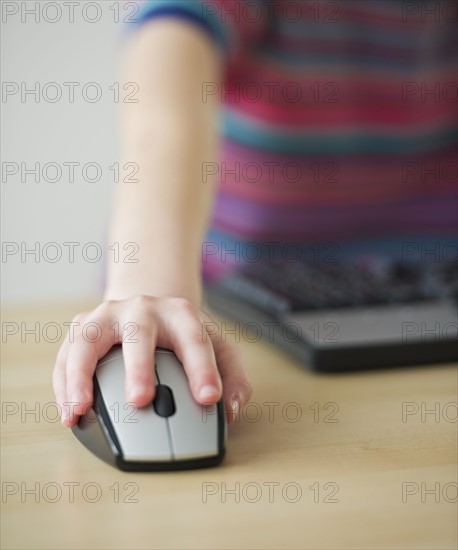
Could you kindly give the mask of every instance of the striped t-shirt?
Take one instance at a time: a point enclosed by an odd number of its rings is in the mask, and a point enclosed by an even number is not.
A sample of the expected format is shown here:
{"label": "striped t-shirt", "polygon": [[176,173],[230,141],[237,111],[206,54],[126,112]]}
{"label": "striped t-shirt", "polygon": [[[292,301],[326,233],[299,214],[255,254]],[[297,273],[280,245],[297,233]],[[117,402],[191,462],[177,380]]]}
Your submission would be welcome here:
{"label": "striped t-shirt", "polygon": [[390,0],[300,1],[266,0],[242,1],[155,0],[143,2],[138,24],[155,17],[180,17],[207,33],[223,52],[224,72],[223,82],[203,84],[203,100],[216,93],[221,102],[222,142],[218,162],[203,164],[203,184],[215,171],[219,181],[211,226],[203,247],[203,274],[213,278],[244,261],[243,251],[248,243],[285,243],[343,243],[361,239],[456,238],[458,204],[457,181],[457,3],[449,1],[431,2]]}

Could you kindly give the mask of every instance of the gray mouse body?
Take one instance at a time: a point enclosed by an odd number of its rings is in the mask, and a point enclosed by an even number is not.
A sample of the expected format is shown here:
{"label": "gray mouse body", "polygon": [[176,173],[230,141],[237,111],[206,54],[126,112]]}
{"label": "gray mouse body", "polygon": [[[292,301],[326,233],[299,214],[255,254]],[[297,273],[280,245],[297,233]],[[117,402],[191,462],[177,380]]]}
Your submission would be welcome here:
{"label": "gray mouse body", "polygon": [[72,430],[75,435],[90,451],[103,460],[123,470],[136,471],[173,470],[215,466],[224,458],[226,439],[226,424],[223,400],[213,405],[202,405],[196,402],[191,393],[188,380],[182,365],[172,351],[159,348],[155,350],[155,365],[157,382],[156,395],[151,405],[139,408],[126,401],[124,360],[121,346],[116,346],[98,362],[94,376],[94,405]]}

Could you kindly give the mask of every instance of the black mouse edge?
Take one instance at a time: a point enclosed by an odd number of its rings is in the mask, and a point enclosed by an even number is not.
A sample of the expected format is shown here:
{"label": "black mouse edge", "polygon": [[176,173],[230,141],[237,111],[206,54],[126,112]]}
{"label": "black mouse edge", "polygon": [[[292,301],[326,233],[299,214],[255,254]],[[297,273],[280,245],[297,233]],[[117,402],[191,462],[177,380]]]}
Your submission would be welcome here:
{"label": "black mouse edge", "polygon": [[[226,428],[224,402],[222,398],[217,404],[218,422],[218,454],[214,456],[197,459],[192,459],[173,461],[156,462],[152,463],[124,461],[123,454],[119,441],[113,428],[109,420],[109,416],[100,389],[97,379],[94,376],[94,397],[93,414],[99,414],[103,424],[101,431],[105,440],[106,449],[110,448],[117,453],[104,452],[96,453],[97,457],[107,463],[123,471],[138,472],[161,471],[172,471],[196,469],[213,467],[218,465],[223,461],[226,451]],[[79,423],[72,428],[73,433],[82,442],[80,425],[82,421],[81,417]]]}

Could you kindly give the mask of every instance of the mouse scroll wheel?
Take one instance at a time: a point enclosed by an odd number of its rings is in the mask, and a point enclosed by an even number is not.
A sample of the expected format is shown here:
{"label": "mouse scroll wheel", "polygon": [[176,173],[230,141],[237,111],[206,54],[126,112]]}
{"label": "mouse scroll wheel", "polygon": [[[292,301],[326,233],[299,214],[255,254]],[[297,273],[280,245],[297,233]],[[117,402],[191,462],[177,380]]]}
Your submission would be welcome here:
{"label": "mouse scroll wheel", "polygon": [[159,416],[163,417],[167,417],[171,416],[175,413],[176,409],[175,403],[172,391],[170,387],[159,383],[156,387],[156,393],[155,397],[153,401],[153,406],[155,411]]}

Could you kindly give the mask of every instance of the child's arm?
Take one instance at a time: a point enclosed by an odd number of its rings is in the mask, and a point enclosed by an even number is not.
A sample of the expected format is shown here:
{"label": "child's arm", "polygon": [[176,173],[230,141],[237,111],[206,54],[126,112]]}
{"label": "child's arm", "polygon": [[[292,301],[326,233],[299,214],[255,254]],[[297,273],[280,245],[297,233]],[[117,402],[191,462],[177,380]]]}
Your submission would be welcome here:
{"label": "child's arm", "polygon": [[219,62],[215,46],[206,35],[185,22],[171,19],[158,19],[141,27],[124,52],[122,82],[135,82],[139,85],[138,103],[123,104],[121,134],[123,162],[135,162],[140,166],[139,184],[120,183],[118,187],[111,227],[111,241],[121,243],[129,241],[139,244],[141,261],[137,264],[111,264],[105,298],[118,299],[140,294],[179,296],[185,297],[198,306],[201,300],[200,263],[201,240],[205,231],[213,197],[212,181],[202,182],[202,162],[214,160],[217,141],[216,127],[217,105],[213,98],[202,101],[202,83],[219,81]]}
{"label": "child's arm", "polygon": [[[200,402],[215,402],[221,397],[222,385],[229,418],[250,398],[251,388],[236,351],[217,336],[207,337],[203,323],[212,320],[199,309],[201,299],[200,260],[201,241],[207,225],[214,191],[212,183],[202,183],[202,163],[214,159],[217,142],[217,107],[215,100],[202,100],[202,82],[217,82],[220,78],[219,59],[214,46],[206,35],[185,22],[169,19],[157,19],[144,25],[128,43],[123,60],[123,82],[137,82],[139,103],[123,103],[121,132],[123,155],[122,163],[133,162],[139,165],[138,183],[120,182],[117,187],[111,226],[111,241],[121,243],[133,242],[139,244],[138,263],[113,262],[108,267],[108,279],[104,302],[94,310],[77,316],[78,328],[95,321],[102,329],[102,337],[95,343],[89,343],[80,330],[75,329],[73,343],[68,338],[59,351],[53,377],[57,401],[62,407],[64,425],[73,426],[92,400],[92,378],[96,363],[115,343],[113,325],[119,322],[121,342],[131,331],[132,323],[139,331],[133,336],[139,343],[122,343],[126,367],[126,391],[128,400],[142,407],[153,399],[155,380],[150,364],[155,345],[172,348],[185,366],[194,397]],[[64,402],[78,402],[69,416]]]}

